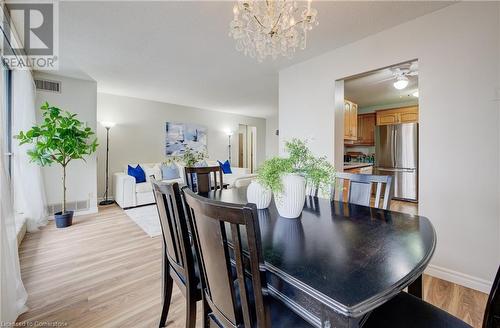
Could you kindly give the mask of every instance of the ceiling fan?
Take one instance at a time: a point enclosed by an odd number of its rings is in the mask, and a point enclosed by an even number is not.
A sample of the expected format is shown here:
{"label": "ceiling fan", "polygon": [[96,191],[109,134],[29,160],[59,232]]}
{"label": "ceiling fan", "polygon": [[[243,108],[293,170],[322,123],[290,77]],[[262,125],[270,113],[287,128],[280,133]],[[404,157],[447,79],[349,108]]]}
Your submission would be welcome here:
{"label": "ceiling fan", "polygon": [[416,62],[407,63],[393,67],[387,68],[390,72],[391,76],[378,80],[374,81],[374,85],[388,81],[395,80],[393,84],[396,89],[400,90],[404,89],[408,86],[409,82],[408,77],[418,76],[418,62],[414,61]]}
{"label": "ceiling fan", "polygon": [[408,85],[409,83],[408,76],[418,76],[418,62],[412,62],[414,63],[409,63],[399,67],[391,68],[392,74],[393,76],[396,80],[393,84],[394,87],[399,90],[405,89]]}

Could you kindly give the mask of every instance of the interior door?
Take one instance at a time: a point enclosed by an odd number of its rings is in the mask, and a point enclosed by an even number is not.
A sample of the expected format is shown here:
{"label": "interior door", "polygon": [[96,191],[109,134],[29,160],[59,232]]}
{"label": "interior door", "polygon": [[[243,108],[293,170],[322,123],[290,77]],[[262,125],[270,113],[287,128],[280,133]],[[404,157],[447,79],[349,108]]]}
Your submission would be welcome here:
{"label": "interior door", "polygon": [[238,136],[238,166],[241,168],[245,167],[244,166],[244,138],[243,133],[239,133]]}

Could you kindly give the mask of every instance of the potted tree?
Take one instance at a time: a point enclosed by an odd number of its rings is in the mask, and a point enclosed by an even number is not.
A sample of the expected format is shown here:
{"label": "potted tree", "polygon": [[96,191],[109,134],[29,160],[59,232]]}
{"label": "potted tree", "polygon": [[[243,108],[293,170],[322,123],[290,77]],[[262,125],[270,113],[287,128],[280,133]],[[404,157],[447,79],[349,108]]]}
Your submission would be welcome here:
{"label": "potted tree", "polygon": [[315,188],[319,188],[325,193],[329,192],[335,176],[335,170],[332,164],[328,162],[325,157],[315,157],[307,146],[306,141],[295,139],[285,142],[285,149],[289,156],[287,157],[275,157],[265,161],[258,171],[257,181],[261,187],[270,190],[274,195],[277,209],[281,217],[292,218],[300,217],[305,201],[306,184]]}
{"label": "potted tree", "polygon": [[72,225],[73,211],[67,211],[66,204],[66,168],[71,161],[80,159],[85,161],[84,157],[91,154],[96,151],[97,145],[97,139],[93,137],[95,134],[90,127],[87,126],[76,118],[77,114],[71,113],[52,106],[45,102],[41,107],[43,121],[26,132],[21,131],[15,138],[19,140],[21,144],[32,144],[34,147],[27,152],[32,162],[36,163],[41,166],[48,166],[53,163],[57,163],[62,166],[62,181],[63,193],[62,208],[61,212],[55,213],[56,226],[60,229]]}

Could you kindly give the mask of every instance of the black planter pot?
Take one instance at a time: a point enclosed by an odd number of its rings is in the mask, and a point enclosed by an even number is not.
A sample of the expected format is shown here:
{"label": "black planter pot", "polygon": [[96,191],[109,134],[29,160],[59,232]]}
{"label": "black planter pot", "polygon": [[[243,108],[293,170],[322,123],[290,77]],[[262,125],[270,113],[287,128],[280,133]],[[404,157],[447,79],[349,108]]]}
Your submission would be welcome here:
{"label": "black planter pot", "polygon": [[59,212],[58,212],[54,214],[57,228],[64,228],[68,227],[72,225],[72,222],[74,211],[66,211],[65,213]]}

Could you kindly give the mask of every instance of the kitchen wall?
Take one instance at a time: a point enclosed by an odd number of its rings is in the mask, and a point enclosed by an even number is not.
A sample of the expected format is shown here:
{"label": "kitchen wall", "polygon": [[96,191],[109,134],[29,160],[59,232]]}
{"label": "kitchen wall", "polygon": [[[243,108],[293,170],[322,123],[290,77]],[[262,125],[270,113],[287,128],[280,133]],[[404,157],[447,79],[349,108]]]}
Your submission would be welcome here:
{"label": "kitchen wall", "polygon": [[[258,165],[266,158],[266,120],[261,118],[255,118],[153,101],[115,95],[99,93],[97,97],[97,121],[116,121],[117,125],[110,130],[110,176],[115,172],[123,171],[124,167],[129,163],[141,163],[162,162],[165,158],[165,123],[168,121],[200,124],[208,128],[208,139],[207,143],[210,160],[224,160],[228,158],[228,138],[224,131],[226,129],[237,131],[240,123],[257,127],[257,151],[256,156]],[[98,134],[101,145],[98,150],[98,195],[102,197],[105,190],[105,169],[106,141],[105,129],[99,125]],[[232,138],[232,162],[237,163],[238,139],[236,133]],[[110,177],[111,194],[113,194],[112,185],[112,180]]]}
{"label": "kitchen wall", "polygon": [[[85,122],[95,131],[97,123],[96,115],[97,101],[97,85],[95,81],[83,80],[70,78],[49,74],[36,72],[34,77],[47,79],[61,82],[61,93],[37,91],[36,96],[36,105],[38,109],[46,101],[53,105],[77,114],[79,119]],[[96,155],[94,154],[85,158],[85,161],[77,160],[70,162],[67,168],[67,202],[82,201],[88,202],[89,208],[76,214],[92,213],[97,212],[97,168]],[[48,205],[62,203],[62,170],[60,166],[54,164],[52,167],[46,167],[42,169],[44,177],[47,200]],[[40,112],[38,112],[38,119],[40,119]]]}
{"label": "kitchen wall", "polygon": [[335,131],[335,120],[343,120],[342,108],[337,100],[343,99],[343,92],[335,88],[336,80],[375,69],[414,59],[419,59],[420,155],[420,192],[419,213],[432,221],[437,233],[437,248],[427,272],[436,276],[484,291],[489,291],[500,257],[500,212],[499,208],[500,164],[499,106],[496,92],[500,87],[499,63],[500,53],[500,11],[498,2],[461,2],[282,70],[279,79],[279,119],[280,139],[295,137],[312,137],[311,148],[317,155],[325,155],[331,160],[343,153],[342,131]]}

